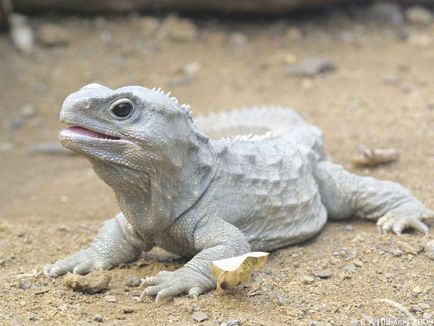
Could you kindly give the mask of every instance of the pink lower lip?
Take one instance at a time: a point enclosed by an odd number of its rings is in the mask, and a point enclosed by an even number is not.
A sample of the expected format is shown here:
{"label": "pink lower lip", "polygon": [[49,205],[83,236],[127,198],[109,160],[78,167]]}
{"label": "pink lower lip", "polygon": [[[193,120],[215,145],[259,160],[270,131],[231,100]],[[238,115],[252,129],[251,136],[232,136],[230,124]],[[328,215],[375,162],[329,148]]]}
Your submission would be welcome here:
{"label": "pink lower lip", "polygon": [[73,133],[84,136],[95,138],[106,138],[116,140],[121,139],[118,137],[111,136],[101,133],[91,130],[82,127],[76,126],[72,126],[67,129],[67,130]]}

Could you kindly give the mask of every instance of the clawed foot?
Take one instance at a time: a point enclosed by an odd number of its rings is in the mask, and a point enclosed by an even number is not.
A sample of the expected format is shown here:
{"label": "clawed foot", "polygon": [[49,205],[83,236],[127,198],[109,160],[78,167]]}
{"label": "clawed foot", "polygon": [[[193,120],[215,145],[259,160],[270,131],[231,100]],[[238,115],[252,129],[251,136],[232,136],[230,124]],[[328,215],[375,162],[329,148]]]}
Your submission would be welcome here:
{"label": "clawed foot", "polygon": [[385,233],[393,232],[396,234],[400,235],[405,229],[412,228],[422,233],[427,234],[428,232],[428,227],[421,221],[428,219],[434,219],[434,212],[427,209],[422,206],[417,205],[409,204],[405,204],[396,208],[391,210],[377,221],[377,225],[380,232]]}
{"label": "clawed foot", "polygon": [[212,276],[209,277],[185,266],[184,267],[172,272],[173,271],[161,271],[156,275],[143,280],[141,286],[148,286],[143,291],[140,297],[140,301],[146,296],[156,296],[155,302],[157,302],[166,297],[173,296],[188,292],[189,296],[196,297],[215,286],[215,282]]}
{"label": "clawed foot", "polygon": [[91,248],[86,248],[88,249],[81,250],[70,256],[51,265],[46,265],[44,268],[44,273],[49,276],[55,277],[66,274],[67,272],[71,272],[79,274],[86,274],[93,270],[110,269],[114,266],[106,259],[101,258],[95,250]]}

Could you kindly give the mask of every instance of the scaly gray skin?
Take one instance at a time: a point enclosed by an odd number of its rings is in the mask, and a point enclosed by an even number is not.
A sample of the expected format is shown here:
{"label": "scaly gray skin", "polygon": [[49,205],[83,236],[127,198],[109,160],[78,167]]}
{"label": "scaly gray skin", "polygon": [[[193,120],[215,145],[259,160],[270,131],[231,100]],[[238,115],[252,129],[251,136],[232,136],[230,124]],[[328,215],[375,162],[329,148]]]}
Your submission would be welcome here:
{"label": "scaly gray skin", "polygon": [[[293,110],[278,108],[251,108],[210,115],[193,122],[188,108],[160,91],[134,86],[125,87],[114,90],[97,84],[90,84],[67,97],[62,108],[60,120],[69,125],[82,127],[63,130],[58,137],[64,146],[88,158],[97,174],[113,189],[122,213],[105,223],[90,247],[45,268],[47,275],[58,276],[70,271],[83,274],[97,268],[108,269],[120,264],[134,261],[142,252],[158,246],[179,255],[193,257],[185,266],[173,272],[162,272],[144,281],[147,286],[142,295],[156,295],[157,299],[186,292],[195,296],[215,287],[216,282],[209,268],[210,261],[241,255],[252,250],[273,250],[311,238],[321,230],[327,219],[342,219],[354,216],[376,220],[381,231],[400,233],[409,226],[426,234],[428,228],[421,220],[434,217],[434,213],[425,207],[406,189],[395,183],[354,175],[326,159],[321,131],[305,123]],[[261,135],[211,139],[199,132],[199,125],[210,135],[257,133]],[[131,104],[131,113],[124,117],[117,117],[120,102]]]}

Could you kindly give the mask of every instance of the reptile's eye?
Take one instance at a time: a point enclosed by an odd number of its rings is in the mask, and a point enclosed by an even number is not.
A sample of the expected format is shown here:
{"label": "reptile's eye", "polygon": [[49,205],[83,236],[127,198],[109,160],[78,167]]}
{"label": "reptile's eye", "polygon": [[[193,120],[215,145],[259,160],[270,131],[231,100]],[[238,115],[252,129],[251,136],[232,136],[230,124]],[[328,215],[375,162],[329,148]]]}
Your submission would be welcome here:
{"label": "reptile's eye", "polygon": [[128,99],[122,99],[115,101],[111,106],[110,111],[112,115],[113,116],[118,119],[124,119],[130,116],[131,113],[133,109],[133,105],[131,101]]}

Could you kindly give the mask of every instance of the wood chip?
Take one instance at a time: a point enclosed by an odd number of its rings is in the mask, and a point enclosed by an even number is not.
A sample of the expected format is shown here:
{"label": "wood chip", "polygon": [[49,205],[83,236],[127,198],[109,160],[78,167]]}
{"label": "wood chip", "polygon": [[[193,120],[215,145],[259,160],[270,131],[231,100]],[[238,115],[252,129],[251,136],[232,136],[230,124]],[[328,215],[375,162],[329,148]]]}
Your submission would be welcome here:
{"label": "wood chip", "polygon": [[353,157],[352,162],[353,165],[363,167],[371,167],[376,166],[382,164],[391,163],[397,161],[399,158],[399,154],[396,150],[392,148],[384,149],[377,149],[363,148],[358,156]]}

